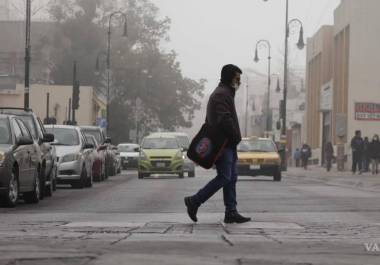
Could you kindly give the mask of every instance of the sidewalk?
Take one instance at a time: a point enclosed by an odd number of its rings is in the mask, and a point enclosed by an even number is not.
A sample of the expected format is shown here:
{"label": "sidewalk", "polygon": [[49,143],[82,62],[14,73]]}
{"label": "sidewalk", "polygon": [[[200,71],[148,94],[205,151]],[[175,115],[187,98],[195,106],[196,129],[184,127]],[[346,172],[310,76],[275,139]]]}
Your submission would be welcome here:
{"label": "sidewalk", "polygon": [[353,187],[360,189],[371,191],[380,191],[380,174],[376,175],[372,175],[370,172],[359,174],[358,173],[354,174],[350,171],[341,172],[334,168],[329,172],[324,168],[320,166],[315,166],[313,165],[308,167],[308,170],[304,170],[303,168],[288,168],[288,171],[284,173],[285,176],[303,178],[311,178],[318,181],[325,182],[330,185]]}

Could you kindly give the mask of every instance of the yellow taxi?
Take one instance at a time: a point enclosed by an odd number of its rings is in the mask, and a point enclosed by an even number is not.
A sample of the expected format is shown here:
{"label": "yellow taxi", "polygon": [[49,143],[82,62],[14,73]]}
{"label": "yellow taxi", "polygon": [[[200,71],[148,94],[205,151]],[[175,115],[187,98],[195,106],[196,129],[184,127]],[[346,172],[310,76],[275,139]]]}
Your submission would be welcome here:
{"label": "yellow taxi", "polygon": [[274,181],[281,181],[282,176],[281,173],[281,159],[278,153],[277,148],[275,144],[271,139],[265,138],[249,137],[251,138],[244,138],[238,146],[238,160],[237,167],[239,175],[254,176],[272,176]]}

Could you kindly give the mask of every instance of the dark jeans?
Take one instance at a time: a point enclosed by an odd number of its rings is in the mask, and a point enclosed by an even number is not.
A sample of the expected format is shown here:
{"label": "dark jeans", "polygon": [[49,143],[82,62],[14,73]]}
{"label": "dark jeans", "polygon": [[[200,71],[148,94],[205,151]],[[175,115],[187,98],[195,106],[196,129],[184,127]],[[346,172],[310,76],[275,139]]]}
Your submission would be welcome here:
{"label": "dark jeans", "polygon": [[358,168],[361,173],[362,169],[362,153],[360,152],[354,151],[352,154],[352,172],[356,173],[357,166]]}
{"label": "dark jeans", "polygon": [[226,213],[236,211],[237,202],[236,199],[236,193],[237,171],[236,167],[237,159],[237,154],[236,150],[226,148],[221,156],[216,163],[217,176],[212,180],[203,188],[199,190],[197,194],[193,196],[193,199],[200,205],[206,202],[210,198],[218,191],[223,187],[223,194]]}

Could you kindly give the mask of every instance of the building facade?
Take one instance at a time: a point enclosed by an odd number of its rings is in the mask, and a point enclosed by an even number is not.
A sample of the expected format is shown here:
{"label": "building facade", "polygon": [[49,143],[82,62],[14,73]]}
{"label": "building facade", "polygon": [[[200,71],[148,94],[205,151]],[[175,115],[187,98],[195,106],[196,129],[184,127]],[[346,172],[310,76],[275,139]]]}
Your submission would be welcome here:
{"label": "building facade", "polygon": [[[30,95],[30,107],[42,120],[46,119],[49,112],[49,118],[55,118],[58,124],[62,124],[69,119],[69,100],[72,96],[72,86],[41,85],[37,84],[31,86]],[[104,118],[106,105],[104,100],[97,95],[92,87],[86,87],[84,86],[80,88],[80,97],[79,108],[76,112],[76,120],[79,125],[95,125],[99,119]],[[18,107],[22,108],[24,103],[24,85],[16,85],[15,89],[0,89],[0,107]],[[47,108],[47,99],[49,93],[49,108]]]}
{"label": "building facade", "polygon": [[307,62],[307,90],[306,139],[316,152],[312,153],[317,156],[319,160],[323,162],[323,148],[326,141],[331,141],[335,146],[344,145],[344,153],[350,162],[351,158],[350,141],[356,130],[361,130],[363,135],[369,137],[380,133],[380,80],[377,73],[380,66],[380,53],[376,52],[380,42],[380,37],[378,33],[380,29],[380,22],[377,11],[380,7],[380,1],[374,0],[359,1],[353,0],[342,0],[334,14],[334,26],[324,26],[308,41]]}

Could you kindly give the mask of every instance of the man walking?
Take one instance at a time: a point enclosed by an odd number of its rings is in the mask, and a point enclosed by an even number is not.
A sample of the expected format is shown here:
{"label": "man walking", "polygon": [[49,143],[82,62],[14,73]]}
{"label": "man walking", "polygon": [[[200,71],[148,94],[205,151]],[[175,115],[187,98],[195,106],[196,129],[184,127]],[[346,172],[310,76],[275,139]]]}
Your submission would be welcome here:
{"label": "man walking", "polygon": [[217,172],[217,176],[212,180],[203,188],[194,195],[184,199],[189,217],[195,222],[197,222],[197,214],[198,208],[210,198],[218,191],[223,188],[223,193],[225,209],[225,223],[242,223],[249,222],[251,218],[244,217],[238,213],[237,208],[236,194],[237,172],[236,164],[237,162],[237,146],[241,140],[241,134],[234,100],[235,94],[240,86],[240,80],[242,72],[237,66],[229,64],[223,67],[221,74],[221,82],[210,97],[207,108],[206,121],[209,125],[217,129],[227,137],[228,143],[221,155],[215,163]]}
{"label": "man walking", "polygon": [[358,130],[355,132],[355,136],[354,136],[351,141],[352,155],[352,171],[355,175],[357,168],[359,169],[359,174],[363,173],[362,172],[362,155],[364,142],[361,136],[361,132],[362,131]]}

